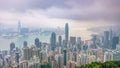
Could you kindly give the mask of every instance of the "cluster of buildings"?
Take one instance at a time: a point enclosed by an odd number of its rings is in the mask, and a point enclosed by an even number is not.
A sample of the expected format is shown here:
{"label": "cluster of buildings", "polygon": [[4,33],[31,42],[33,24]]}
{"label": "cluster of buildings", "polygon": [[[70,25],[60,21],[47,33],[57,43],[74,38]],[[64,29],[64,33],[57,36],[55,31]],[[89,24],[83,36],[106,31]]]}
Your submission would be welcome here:
{"label": "cluster of buildings", "polygon": [[[21,49],[16,47],[15,44],[16,43],[11,43],[10,46],[10,50],[8,51],[0,51],[0,68],[75,68],[75,66],[79,66],[91,63],[92,62],[96,62],[94,61],[101,62],[109,61],[113,60],[114,53],[119,52],[120,52],[120,50],[116,47],[119,47],[120,49],[119,36],[120,35],[117,35],[113,34],[112,30],[108,31],[105,31],[103,35],[93,35],[91,39],[83,41],[80,37],[69,36],[69,26],[67,22],[65,25],[65,34],[64,38],[66,39],[63,39],[63,36],[59,36],[54,32],[51,33],[50,42],[51,43],[43,43],[38,39],[40,38],[36,38],[35,41],[34,45],[28,46],[28,42],[26,41],[23,42],[23,48]],[[20,29],[19,27],[18,29]]]}

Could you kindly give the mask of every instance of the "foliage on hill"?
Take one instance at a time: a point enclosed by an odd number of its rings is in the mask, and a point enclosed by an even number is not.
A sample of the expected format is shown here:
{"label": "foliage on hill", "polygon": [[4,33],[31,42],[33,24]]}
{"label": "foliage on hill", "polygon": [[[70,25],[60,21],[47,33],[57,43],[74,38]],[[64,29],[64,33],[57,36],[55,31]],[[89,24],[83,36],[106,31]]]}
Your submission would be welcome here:
{"label": "foliage on hill", "polygon": [[99,62],[93,62],[90,64],[84,65],[80,67],[74,67],[77,68],[120,68],[120,61],[108,61],[103,63]]}

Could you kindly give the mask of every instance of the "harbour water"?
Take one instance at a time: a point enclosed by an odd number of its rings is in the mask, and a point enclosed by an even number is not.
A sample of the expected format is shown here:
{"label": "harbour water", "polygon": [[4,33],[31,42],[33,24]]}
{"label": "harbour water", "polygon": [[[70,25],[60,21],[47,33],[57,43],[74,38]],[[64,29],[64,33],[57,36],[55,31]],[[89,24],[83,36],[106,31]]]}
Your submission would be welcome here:
{"label": "harbour water", "polygon": [[[49,33],[35,34],[30,34],[26,36],[17,37],[13,38],[2,38],[4,37],[0,36],[0,50],[9,50],[10,46],[9,46],[11,42],[14,42],[16,46],[17,47],[22,48],[23,46],[23,42],[26,41],[28,42],[28,45],[34,45],[34,42],[35,38],[40,38],[38,39],[42,42],[50,43],[50,37],[51,33],[49,31]],[[91,38],[91,36],[89,35],[94,34],[90,31],[84,30],[85,31],[77,30],[74,30],[70,31],[70,36],[71,36],[81,37],[83,39],[81,40],[86,40]],[[63,34],[63,38],[64,40],[64,36]]]}

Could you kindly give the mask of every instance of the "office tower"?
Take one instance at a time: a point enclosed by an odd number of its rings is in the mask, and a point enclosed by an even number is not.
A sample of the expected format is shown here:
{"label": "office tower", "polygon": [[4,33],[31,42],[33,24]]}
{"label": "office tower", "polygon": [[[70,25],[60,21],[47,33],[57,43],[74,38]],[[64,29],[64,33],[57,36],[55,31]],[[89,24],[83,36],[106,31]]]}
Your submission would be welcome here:
{"label": "office tower", "polygon": [[118,36],[114,36],[112,39],[112,49],[116,49],[116,45],[119,44],[119,37]]}
{"label": "office tower", "polygon": [[113,35],[112,26],[110,29],[110,47],[112,50],[112,43]]}
{"label": "office tower", "polygon": [[66,67],[67,68],[75,68],[75,66],[76,66],[74,61],[68,61]]}
{"label": "office tower", "polygon": [[92,39],[93,45],[92,43],[91,48],[96,49],[97,47],[97,35],[92,35]]}
{"label": "office tower", "polygon": [[52,48],[50,49],[54,51],[56,47],[56,36],[55,32],[52,32],[50,40],[51,47]]}
{"label": "office tower", "polygon": [[23,45],[24,48],[27,47],[28,44],[26,40],[25,42],[24,40]]}
{"label": "office tower", "polygon": [[19,59],[20,57],[18,52],[16,52],[15,59],[16,63],[20,64],[19,63]]}
{"label": "office tower", "polygon": [[61,48],[62,44],[62,36],[59,36],[58,38],[59,44],[58,44]]}
{"label": "office tower", "polygon": [[72,37],[71,35],[70,40],[70,44],[71,42],[72,46],[76,44],[76,37]]}
{"label": "office tower", "polygon": [[37,48],[41,48],[41,41],[40,43],[39,38],[36,38],[35,40],[35,44]]}
{"label": "office tower", "polygon": [[66,66],[67,60],[67,50],[65,50],[67,49],[63,50],[64,62],[65,67]]}
{"label": "office tower", "polygon": [[13,43],[10,43],[10,51],[12,51],[15,47],[15,43],[11,42]]}
{"label": "office tower", "polygon": [[109,31],[104,31],[104,47],[106,48],[110,48],[109,43]]}
{"label": "office tower", "polygon": [[65,25],[65,46],[66,48],[69,40],[69,26],[67,22]]}
{"label": "office tower", "polygon": [[20,68],[28,68],[28,61],[26,60],[24,60],[20,62],[19,67]]}
{"label": "office tower", "polygon": [[77,37],[77,41],[76,44],[79,51],[81,50],[81,48],[82,42],[81,37]]}
{"label": "office tower", "polygon": [[20,35],[21,31],[21,22],[19,20],[18,25],[18,32]]}
{"label": "office tower", "polygon": [[111,52],[105,52],[104,55],[104,62],[108,61],[112,61],[113,59],[113,53]]}

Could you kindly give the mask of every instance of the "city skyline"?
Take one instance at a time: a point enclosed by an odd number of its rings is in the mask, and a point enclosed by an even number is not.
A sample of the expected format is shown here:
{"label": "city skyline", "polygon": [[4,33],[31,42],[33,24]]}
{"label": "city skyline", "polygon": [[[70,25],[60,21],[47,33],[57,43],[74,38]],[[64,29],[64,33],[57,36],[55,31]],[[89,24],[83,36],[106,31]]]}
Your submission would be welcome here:
{"label": "city skyline", "polygon": [[0,0],[0,68],[115,68],[120,67],[120,13],[120,0]]}

